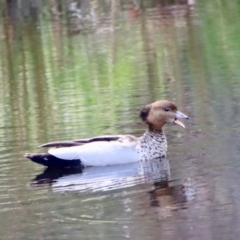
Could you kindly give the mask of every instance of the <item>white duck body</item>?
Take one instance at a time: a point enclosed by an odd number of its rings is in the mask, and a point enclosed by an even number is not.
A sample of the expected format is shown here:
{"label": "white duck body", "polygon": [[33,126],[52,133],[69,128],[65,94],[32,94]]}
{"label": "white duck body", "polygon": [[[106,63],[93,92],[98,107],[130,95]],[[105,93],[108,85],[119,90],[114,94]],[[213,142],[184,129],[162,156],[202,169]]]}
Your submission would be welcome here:
{"label": "white duck body", "polygon": [[92,142],[79,146],[68,147],[60,148],[53,148],[48,151],[50,154],[58,158],[66,160],[80,160],[83,166],[104,166],[118,164],[122,164],[139,161],[138,144],[138,139],[136,138],[132,139],[128,136],[123,137],[116,141],[102,141]]}
{"label": "white duck body", "polygon": [[100,141],[92,142],[79,146],[68,147],[60,148],[53,148],[48,151],[48,153],[60,159],[69,160],[80,160],[83,166],[104,166],[118,164],[124,164],[139,161],[147,161],[158,157],[162,157],[166,156],[167,148],[167,141],[165,135],[162,131],[147,131],[141,138],[137,138],[133,136],[129,135],[121,136],[118,140],[112,141]]}
{"label": "white duck body", "polygon": [[160,100],[162,101],[157,101],[144,107],[140,113],[141,119],[148,125],[148,129],[142,137],[138,138],[131,135],[124,135],[102,136],[92,138],[61,142],[53,142],[42,145],[39,147],[56,147],[49,150],[48,153],[43,153],[27,154],[24,156],[39,164],[49,167],[63,167],[96,166],[102,166],[118,164],[124,164],[139,161],[145,162],[153,159],[166,156],[167,148],[167,141],[165,135],[162,130],[163,125],[166,123],[174,123],[184,127],[184,124],[177,119],[182,118],[188,119],[188,117],[182,113],[178,111],[176,105],[166,100]]}

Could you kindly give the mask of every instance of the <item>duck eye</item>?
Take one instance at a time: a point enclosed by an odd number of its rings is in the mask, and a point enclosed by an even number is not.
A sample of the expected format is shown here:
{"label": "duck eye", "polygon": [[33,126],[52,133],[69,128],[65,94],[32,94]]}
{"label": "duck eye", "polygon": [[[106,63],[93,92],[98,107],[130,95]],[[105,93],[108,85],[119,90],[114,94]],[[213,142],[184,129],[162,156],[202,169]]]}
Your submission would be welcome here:
{"label": "duck eye", "polygon": [[170,111],[170,108],[166,107],[163,109],[167,112]]}

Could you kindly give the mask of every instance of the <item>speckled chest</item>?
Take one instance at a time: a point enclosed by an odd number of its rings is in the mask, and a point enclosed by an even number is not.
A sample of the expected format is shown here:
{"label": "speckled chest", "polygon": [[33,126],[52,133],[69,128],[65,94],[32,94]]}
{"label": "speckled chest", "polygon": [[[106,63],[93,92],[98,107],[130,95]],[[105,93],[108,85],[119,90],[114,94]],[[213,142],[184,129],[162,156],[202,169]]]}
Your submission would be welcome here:
{"label": "speckled chest", "polygon": [[140,161],[147,161],[158,157],[162,157],[166,156],[167,148],[167,142],[165,134],[161,131],[147,131],[143,136],[141,140],[140,141],[139,149],[138,150],[140,157]]}

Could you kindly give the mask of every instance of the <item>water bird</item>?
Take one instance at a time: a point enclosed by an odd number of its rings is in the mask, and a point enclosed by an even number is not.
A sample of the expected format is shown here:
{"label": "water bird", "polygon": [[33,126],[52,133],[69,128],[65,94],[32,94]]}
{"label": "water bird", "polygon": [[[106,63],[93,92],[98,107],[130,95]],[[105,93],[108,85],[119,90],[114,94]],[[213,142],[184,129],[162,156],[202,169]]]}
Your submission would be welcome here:
{"label": "water bird", "polygon": [[136,137],[132,135],[107,135],[84,139],[78,139],[71,141],[64,141],[52,142],[41,145],[38,147],[51,147],[47,153],[28,153],[23,155],[34,162],[50,168],[69,168],[76,167],[99,166],[104,166],[118,164],[123,164],[140,161],[141,162],[146,162],[159,157],[165,157],[167,152],[167,142],[166,137],[162,129],[165,124],[168,123],[176,124],[184,128],[186,126],[178,119],[188,119],[188,116],[179,111],[174,103],[166,100],[159,100],[147,105],[140,111],[140,117],[148,126],[147,131],[140,137]]}

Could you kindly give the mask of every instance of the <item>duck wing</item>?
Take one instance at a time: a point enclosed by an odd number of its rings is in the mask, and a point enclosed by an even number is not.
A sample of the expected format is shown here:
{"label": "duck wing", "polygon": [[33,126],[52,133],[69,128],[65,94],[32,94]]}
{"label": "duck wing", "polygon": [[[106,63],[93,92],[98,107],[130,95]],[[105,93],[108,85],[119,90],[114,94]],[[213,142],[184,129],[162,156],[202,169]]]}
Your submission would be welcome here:
{"label": "duck wing", "polygon": [[60,147],[64,147],[79,146],[87,143],[101,141],[115,141],[124,136],[122,135],[102,135],[104,136],[99,136],[91,138],[82,139],[78,139],[70,141],[59,141],[46,143],[39,146],[37,147],[55,147],[59,148]]}
{"label": "duck wing", "polygon": [[80,143],[72,141],[57,141],[55,142],[51,142],[40,145],[37,147],[54,147],[58,148],[61,147],[65,147],[78,146],[83,144],[84,143]]}

